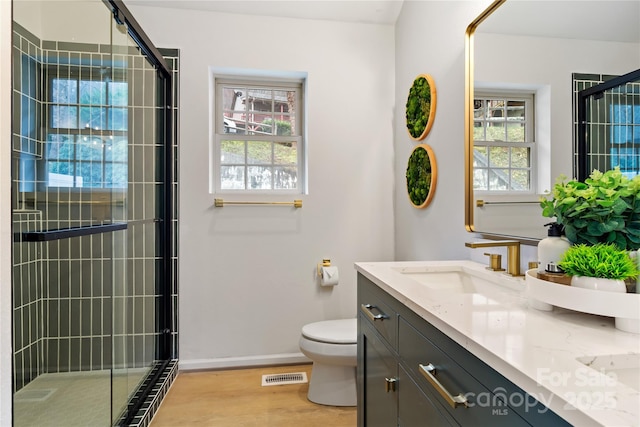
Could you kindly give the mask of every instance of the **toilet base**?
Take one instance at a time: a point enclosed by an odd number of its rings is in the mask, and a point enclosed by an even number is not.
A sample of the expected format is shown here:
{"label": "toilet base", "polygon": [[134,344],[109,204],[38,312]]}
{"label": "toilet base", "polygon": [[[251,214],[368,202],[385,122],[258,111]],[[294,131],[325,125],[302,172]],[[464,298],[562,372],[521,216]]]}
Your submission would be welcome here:
{"label": "toilet base", "polygon": [[350,366],[329,365],[321,363],[314,362],[312,367],[311,378],[309,383],[308,398],[310,401],[318,404],[334,406],[357,406],[356,377],[356,366]]}

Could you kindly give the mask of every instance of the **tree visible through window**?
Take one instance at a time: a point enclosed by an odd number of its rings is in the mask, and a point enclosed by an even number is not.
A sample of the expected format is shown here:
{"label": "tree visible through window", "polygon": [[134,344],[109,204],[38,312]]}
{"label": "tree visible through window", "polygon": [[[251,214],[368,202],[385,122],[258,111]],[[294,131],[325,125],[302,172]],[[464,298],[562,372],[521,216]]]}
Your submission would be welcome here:
{"label": "tree visible through window", "polygon": [[474,149],[473,156],[474,178],[474,190],[501,192],[534,192],[532,172],[534,168],[534,148],[533,95],[477,94],[474,100],[474,126],[473,131]]}
{"label": "tree visible through window", "polygon": [[128,179],[128,141],[127,137],[128,123],[128,82],[95,79],[82,77],[76,69],[71,68],[65,77],[52,76],[49,80],[49,92],[46,161],[46,177],[47,187],[73,187],[126,188]]}
{"label": "tree visible through window", "polygon": [[216,191],[233,190],[252,190],[301,191],[302,121],[301,82],[277,82],[245,81],[230,79],[216,79],[216,113],[215,122],[216,130],[215,171]]}

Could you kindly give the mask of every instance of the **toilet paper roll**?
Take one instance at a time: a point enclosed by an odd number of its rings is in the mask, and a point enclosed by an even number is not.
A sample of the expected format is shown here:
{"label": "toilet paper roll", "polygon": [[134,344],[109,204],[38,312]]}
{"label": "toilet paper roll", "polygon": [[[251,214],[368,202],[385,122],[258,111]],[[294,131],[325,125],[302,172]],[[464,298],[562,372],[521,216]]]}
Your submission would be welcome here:
{"label": "toilet paper roll", "polygon": [[339,275],[338,268],[335,266],[330,266],[326,267],[322,267],[321,272],[321,286],[333,286],[338,285]]}

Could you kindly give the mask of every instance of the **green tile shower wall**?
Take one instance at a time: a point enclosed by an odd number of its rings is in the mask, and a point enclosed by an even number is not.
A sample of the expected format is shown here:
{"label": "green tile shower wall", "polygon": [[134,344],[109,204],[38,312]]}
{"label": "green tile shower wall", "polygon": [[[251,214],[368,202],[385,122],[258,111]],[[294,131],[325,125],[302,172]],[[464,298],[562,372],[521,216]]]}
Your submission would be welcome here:
{"label": "green tile shower wall", "polygon": [[[41,41],[16,23],[14,30],[14,102],[21,114],[14,115],[13,139],[14,171],[19,171],[29,160],[34,168],[41,167],[44,146],[43,125],[43,93],[46,89],[41,73],[42,58],[59,63],[79,62],[87,64],[108,59],[110,52],[122,54],[121,60],[132,65],[127,72],[131,97],[129,139],[129,183],[124,204],[104,207],[74,203],[56,203],[60,201],[77,201],[78,194],[65,188],[30,191],[18,175],[13,177],[14,231],[35,231],[84,225],[105,220],[128,221],[128,230],[41,243],[15,243],[14,248],[13,284],[14,288],[14,390],[18,390],[38,375],[46,373],[117,368],[148,367],[155,357],[155,341],[158,335],[155,311],[159,296],[156,287],[160,258],[155,240],[159,233],[157,189],[162,183],[158,154],[161,149],[156,143],[155,71],[134,47]],[[177,355],[177,249],[175,245],[171,260],[174,270],[171,293],[173,307],[172,330],[174,335],[173,354]],[[174,146],[174,225],[173,242],[177,244],[177,146]],[[174,75],[174,82],[178,82],[178,50],[161,49]],[[43,188],[42,183],[31,182],[33,188]],[[177,83],[174,89],[174,101],[178,98]],[[177,107],[174,111],[174,127],[177,120]]]}

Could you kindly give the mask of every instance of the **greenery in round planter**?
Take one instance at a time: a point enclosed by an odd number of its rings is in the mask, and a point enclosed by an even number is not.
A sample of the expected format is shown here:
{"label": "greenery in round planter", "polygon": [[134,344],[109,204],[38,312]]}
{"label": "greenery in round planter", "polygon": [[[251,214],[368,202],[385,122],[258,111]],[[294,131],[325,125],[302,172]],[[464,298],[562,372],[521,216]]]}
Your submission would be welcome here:
{"label": "greenery in round planter", "polygon": [[406,104],[406,124],[409,134],[413,139],[420,140],[424,138],[431,128],[435,114],[436,98],[435,86],[430,76],[426,75],[420,75],[414,81],[410,89]]}
{"label": "greenery in round planter", "polygon": [[416,146],[409,158],[406,171],[407,190],[410,201],[415,207],[422,208],[427,206],[430,202],[435,192],[435,187],[437,175],[437,170],[435,162],[435,156],[429,146],[425,144],[421,144]]}
{"label": "greenery in round planter", "polygon": [[619,280],[623,280],[637,277],[640,272],[634,259],[632,259],[627,251],[620,249],[611,243],[599,243],[594,245],[580,244],[572,245],[564,254],[558,265],[568,276],[583,276]]}

